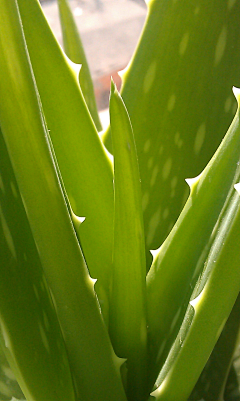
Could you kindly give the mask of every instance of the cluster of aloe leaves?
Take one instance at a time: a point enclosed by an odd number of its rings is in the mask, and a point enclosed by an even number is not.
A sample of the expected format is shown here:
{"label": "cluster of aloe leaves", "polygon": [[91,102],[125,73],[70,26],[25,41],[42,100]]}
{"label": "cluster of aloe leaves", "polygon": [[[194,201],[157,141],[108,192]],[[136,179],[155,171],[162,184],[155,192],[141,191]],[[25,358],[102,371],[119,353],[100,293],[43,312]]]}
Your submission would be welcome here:
{"label": "cluster of aloe leaves", "polygon": [[82,44],[67,0],[58,0],[65,52],[60,47],[47,23],[38,0],[0,0],[0,339],[0,400],[55,401],[146,401],[152,399],[167,401],[230,400],[234,391],[236,401],[238,389],[234,361],[239,340],[240,314],[240,135],[239,116],[240,90],[231,87],[240,85],[240,0],[152,0],[148,2],[148,12],[143,32],[133,58],[121,75],[123,83],[120,95],[112,81],[110,99],[110,126],[103,134],[97,111],[92,82]]}

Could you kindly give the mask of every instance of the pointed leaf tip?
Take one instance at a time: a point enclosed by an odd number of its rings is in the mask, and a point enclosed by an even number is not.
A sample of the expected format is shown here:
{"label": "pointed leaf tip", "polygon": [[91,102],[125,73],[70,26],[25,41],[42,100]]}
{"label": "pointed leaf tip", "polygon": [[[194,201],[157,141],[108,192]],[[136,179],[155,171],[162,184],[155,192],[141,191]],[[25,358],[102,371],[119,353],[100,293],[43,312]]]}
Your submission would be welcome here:
{"label": "pointed leaf tip", "polygon": [[112,76],[111,78],[111,97],[116,91],[117,93],[117,88],[115,83]]}
{"label": "pointed leaf tip", "polygon": [[233,92],[233,93],[238,103],[238,107],[239,107],[240,99],[240,89],[235,87],[232,88]]}

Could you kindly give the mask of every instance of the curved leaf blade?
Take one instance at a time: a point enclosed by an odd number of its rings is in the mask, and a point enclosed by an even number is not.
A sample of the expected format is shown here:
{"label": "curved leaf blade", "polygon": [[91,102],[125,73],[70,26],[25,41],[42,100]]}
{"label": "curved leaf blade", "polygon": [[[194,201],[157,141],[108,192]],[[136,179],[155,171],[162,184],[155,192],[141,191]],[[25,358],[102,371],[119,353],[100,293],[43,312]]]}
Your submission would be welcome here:
{"label": "curved leaf blade", "polygon": [[50,287],[63,333],[77,395],[77,398],[105,400],[117,399],[125,401],[125,396],[120,379],[116,360],[102,318],[99,307],[87,269],[64,198],[48,141],[48,134],[26,47],[16,2],[4,0],[0,4],[0,14],[5,16],[4,24],[0,25],[0,70],[4,77],[0,82],[0,116],[1,126],[20,192],[33,234],[41,259],[44,271]]}
{"label": "curved leaf blade", "polygon": [[96,288],[103,310],[107,316],[108,302],[107,298],[112,257],[113,225],[113,200],[112,165],[103,147],[86,105],[79,86],[78,78],[66,58],[49,27],[39,4],[38,0],[18,0],[25,35],[28,49],[50,134],[65,187],[74,213],[79,216],[86,217],[86,221],[80,227],[78,231],[85,258],[92,277],[99,279]]}

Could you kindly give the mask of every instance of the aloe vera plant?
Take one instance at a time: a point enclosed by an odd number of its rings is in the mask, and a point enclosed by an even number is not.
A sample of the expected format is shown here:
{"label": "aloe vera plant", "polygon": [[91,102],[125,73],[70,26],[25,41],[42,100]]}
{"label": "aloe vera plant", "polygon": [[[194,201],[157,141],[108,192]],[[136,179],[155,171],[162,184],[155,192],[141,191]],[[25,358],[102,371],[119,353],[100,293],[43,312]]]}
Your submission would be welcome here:
{"label": "aloe vera plant", "polygon": [[147,401],[151,399],[166,401],[230,400],[227,390],[232,382],[234,367],[233,362],[239,339],[240,241],[240,133],[239,118],[240,90],[231,86],[240,86],[240,65],[239,0],[200,1],[152,0],[148,2],[148,13],[140,40],[128,67],[121,74],[123,82],[120,95],[112,81],[109,106],[110,126],[102,135],[91,78],[82,44],[67,0],[58,0],[65,52],[60,47],[45,18],[38,0],[0,0],[0,327],[0,399],[36,401],[50,400]]}

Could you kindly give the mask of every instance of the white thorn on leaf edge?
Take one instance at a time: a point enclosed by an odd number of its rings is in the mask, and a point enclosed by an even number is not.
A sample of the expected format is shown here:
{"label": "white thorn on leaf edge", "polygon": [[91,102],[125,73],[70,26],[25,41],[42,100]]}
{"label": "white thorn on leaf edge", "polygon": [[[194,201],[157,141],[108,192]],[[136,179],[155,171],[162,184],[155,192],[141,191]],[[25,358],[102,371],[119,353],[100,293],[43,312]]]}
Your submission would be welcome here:
{"label": "white thorn on leaf edge", "polygon": [[238,183],[234,185],[234,187],[240,196],[240,183]]}
{"label": "white thorn on leaf edge", "polygon": [[69,59],[67,55],[64,52],[64,55],[70,67],[75,73],[78,79],[79,77],[80,72],[82,65],[83,64],[79,64],[75,63]]}
{"label": "white thorn on leaf edge", "polygon": [[121,79],[122,81],[124,77],[124,75],[126,72],[128,68],[128,66],[123,69],[117,72],[118,75]]}
{"label": "white thorn on leaf edge", "polygon": [[193,178],[189,178],[185,179],[186,182],[190,188],[191,190],[192,188],[194,185],[194,184],[198,182],[200,178],[202,173],[197,176]]}
{"label": "white thorn on leaf edge", "polygon": [[90,279],[93,284],[93,287],[96,283],[97,281],[98,280],[90,277]]}
{"label": "white thorn on leaf edge", "polygon": [[192,307],[193,305],[194,310],[196,310],[197,303],[198,305],[199,303],[200,302],[203,295],[203,289],[198,296],[191,301],[189,302]]}
{"label": "white thorn on leaf edge", "polygon": [[238,107],[239,106],[240,100],[240,89],[235,87],[232,88],[233,92],[233,93],[238,103]]}
{"label": "white thorn on leaf edge", "polygon": [[78,229],[83,222],[84,222],[86,218],[84,217],[77,216],[72,210],[71,208],[71,212],[72,220],[73,222],[75,227]]}
{"label": "white thorn on leaf edge", "polygon": [[152,254],[154,260],[155,258],[158,254],[159,254],[160,250],[161,247],[157,248],[159,249],[154,250],[150,250],[151,255]]}

